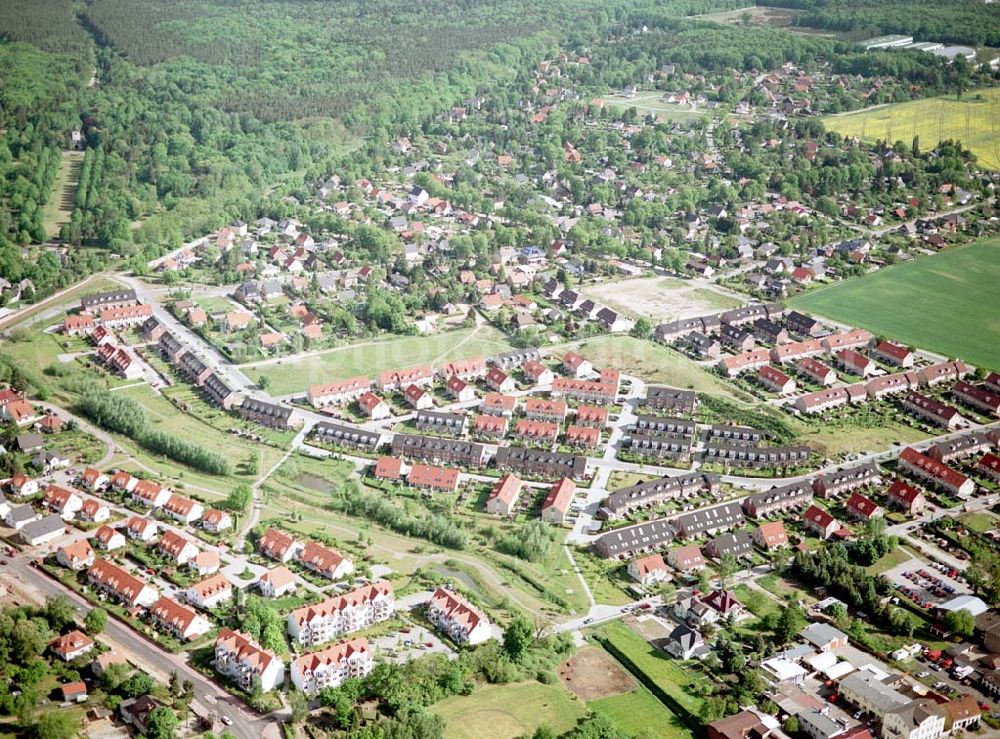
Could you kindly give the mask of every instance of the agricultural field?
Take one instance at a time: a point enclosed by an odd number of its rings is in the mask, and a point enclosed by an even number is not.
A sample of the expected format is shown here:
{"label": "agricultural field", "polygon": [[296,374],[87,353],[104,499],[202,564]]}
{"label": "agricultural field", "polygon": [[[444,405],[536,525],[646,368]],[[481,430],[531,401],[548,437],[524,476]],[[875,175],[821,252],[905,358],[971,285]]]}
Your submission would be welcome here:
{"label": "agricultural field", "polygon": [[914,136],[919,136],[922,148],[929,148],[939,141],[949,139],[959,140],[977,156],[981,167],[1000,170],[1000,88],[967,91],[961,100],[951,96],[926,99],[870,108],[865,110],[831,116],[823,119],[824,126],[846,136],[855,136],[869,142],[881,139],[892,142],[900,141],[909,146]]}
{"label": "agricultural field", "polygon": [[361,374],[373,377],[386,369],[403,368],[422,363],[436,363],[481,355],[488,356],[510,350],[511,346],[502,334],[488,325],[427,336],[401,337],[383,341],[343,346],[317,354],[256,362],[245,366],[245,373],[256,382],[264,374],[272,380],[267,392],[277,396],[304,392],[310,384],[329,382]]}
{"label": "agricultural field", "polygon": [[579,291],[586,297],[606,305],[623,314],[635,317],[644,316],[656,322],[667,322],[740,307],[746,302],[737,297],[726,295],[693,282],[670,277],[650,277],[586,285]]}
{"label": "agricultural field", "polygon": [[977,366],[1000,370],[1000,312],[988,308],[997,306],[996,285],[1000,284],[1000,239],[993,238],[881,270],[871,275],[838,283],[796,296],[789,303],[792,308],[865,328],[877,334],[893,337],[906,343],[953,357],[960,357]]}
{"label": "agricultural field", "polygon": [[665,102],[662,91],[641,91],[631,97],[619,95],[609,95],[602,98],[607,105],[625,109],[636,108],[639,114],[643,116],[651,114],[662,120],[682,122],[686,121],[706,118],[709,111],[693,108],[687,105]]}
{"label": "agricultural field", "polygon": [[46,231],[50,238],[58,236],[61,226],[69,221],[73,210],[79,178],[84,156],[83,151],[64,151],[49,200],[46,206],[44,214],[44,224]]}
{"label": "agricultural field", "polygon": [[510,685],[482,687],[469,696],[453,696],[431,706],[430,710],[448,722],[444,732],[445,739],[510,739],[531,734],[540,726],[546,726],[559,735],[570,730],[588,713],[585,705],[561,686],[549,686],[538,683],[523,683]]}

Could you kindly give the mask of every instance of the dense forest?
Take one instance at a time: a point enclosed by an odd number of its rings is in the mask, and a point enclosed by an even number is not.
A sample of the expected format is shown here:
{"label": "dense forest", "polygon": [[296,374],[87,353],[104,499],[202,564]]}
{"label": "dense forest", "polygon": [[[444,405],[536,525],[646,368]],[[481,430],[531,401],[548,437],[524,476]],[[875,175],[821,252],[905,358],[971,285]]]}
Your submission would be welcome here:
{"label": "dense forest", "polygon": [[894,0],[873,3],[868,0],[760,0],[759,5],[800,9],[805,11],[795,19],[798,25],[850,33],[857,40],[892,33],[912,35],[917,40],[955,43],[971,45],[1000,46],[1000,12],[995,5],[979,0],[950,0],[946,2]]}

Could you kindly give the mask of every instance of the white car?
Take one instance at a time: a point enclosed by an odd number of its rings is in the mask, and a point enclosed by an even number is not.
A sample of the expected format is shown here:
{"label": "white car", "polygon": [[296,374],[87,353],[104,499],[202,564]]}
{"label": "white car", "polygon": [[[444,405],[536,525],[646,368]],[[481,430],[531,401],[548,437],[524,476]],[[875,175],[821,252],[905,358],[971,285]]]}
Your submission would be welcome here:
{"label": "white car", "polygon": [[229,717],[224,715],[221,718],[221,720],[225,725],[230,726],[233,724],[233,720]]}

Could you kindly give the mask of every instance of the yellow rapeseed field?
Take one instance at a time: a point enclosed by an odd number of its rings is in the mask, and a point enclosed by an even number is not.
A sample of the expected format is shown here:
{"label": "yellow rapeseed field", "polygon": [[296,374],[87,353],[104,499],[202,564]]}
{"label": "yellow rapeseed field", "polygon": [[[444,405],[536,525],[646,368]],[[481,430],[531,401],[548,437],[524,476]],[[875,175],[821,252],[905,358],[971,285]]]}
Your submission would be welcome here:
{"label": "yellow rapeseed field", "polygon": [[823,121],[827,128],[847,136],[855,136],[869,142],[879,139],[904,142],[908,147],[914,136],[919,136],[922,150],[931,147],[940,141],[948,139],[959,140],[977,156],[981,167],[991,169],[1000,169],[1000,88],[967,91],[960,101],[953,96],[934,98],[882,106],[860,111],[826,117]]}

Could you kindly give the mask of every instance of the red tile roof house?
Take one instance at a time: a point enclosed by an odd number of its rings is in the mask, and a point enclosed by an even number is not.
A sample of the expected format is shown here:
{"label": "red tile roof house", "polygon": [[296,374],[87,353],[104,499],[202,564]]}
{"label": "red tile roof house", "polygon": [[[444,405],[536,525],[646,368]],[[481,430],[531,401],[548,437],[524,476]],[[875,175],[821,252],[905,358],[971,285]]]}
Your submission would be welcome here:
{"label": "red tile roof house", "polygon": [[113,551],[124,547],[126,543],[125,537],[121,532],[106,525],[102,525],[94,533],[93,537],[98,547],[106,551]]}
{"label": "red tile roof house", "polygon": [[576,378],[580,378],[593,373],[593,364],[576,353],[571,351],[564,354],[562,361],[562,366],[567,375]]}
{"label": "red tile roof house", "polygon": [[417,385],[411,384],[405,388],[403,393],[405,401],[413,408],[417,410],[422,410],[434,407],[433,399],[430,393]]}
{"label": "red tile roof house", "polygon": [[768,551],[788,545],[787,536],[783,522],[779,521],[775,521],[763,524],[754,531],[751,536],[756,545]]}
{"label": "red tile roof house", "polygon": [[314,695],[328,687],[337,688],[346,680],[363,678],[370,673],[374,665],[373,653],[365,636],[339,642],[319,651],[307,654],[292,660],[290,670],[290,677],[293,684],[306,695]]}
{"label": "red tile roof house", "polygon": [[283,566],[278,566],[263,574],[258,582],[258,586],[263,596],[273,598],[279,598],[296,590],[297,584],[294,574],[287,568]]}
{"label": "red tile roof house", "polygon": [[794,393],[796,386],[795,381],[782,371],[769,365],[765,365],[758,370],[758,381],[768,389],[782,395]]}
{"label": "red tile roof house", "polygon": [[883,340],[876,345],[874,352],[877,357],[886,362],[902,368],[909,368],[913,366],[915,358],[914,353],[904,346],[891,342]]}
{"label": "red tile roof house", "polygon": [[511,416],[516,408],[517,402],[517,398],[513,396],[505,395],[498,393],[487,393],[484,397],[482,402],[481,409],[482,413],[497,416]]}
{"label": "red tile roof house", "polygon": [[866,356],[852,349],[841,349],[836,356],[838,366],[854,375],[862,377],[866,377],[874,372],[877,368],[874,362]]}
{"label": "red tile roof house", "polygon": [[264,555],[285,564],[295,558],[302,547],[301,543],[288,534],[275,528],[268,528],[258,543],[258,550]]}
{"label": "red tile roof house", "polygon": [[923,511],[926,504],[926,499],[920,489],[906,481],[898,478],[892,483],[887,492],[888,504],[893,507],[903,510],[913,516],[919,516]]}
{"label": "red tile roof house", "polygon": [[601,404],[613,404],[616,400],[618,389],[618,383],[604,380],[584,380],[561,377],[557,377],[553,382],[551,391],[553,396],[557,397],[562,396],[582,402]]}
{"label": "red tile roof house", "polygon": [[192,559],[188,563],[188,567],[197,574],[203,577],[218,572],[221,562],[218,554],[213,551],[201,551]]}
{"label": "red tile roof house", "polygon": [[718,364],[719,369],[725,376],[734,377],[745,371],[752,370],[756,370],[768,364],[771,359],[770,351],[766,349],[758,349],[731,356],[723,357]]}
{"label": "red tile roof house", "polygon": [[111,489],[123,493],[131,493],[139,483],[139,478],[133,476],[123,470],[120,470],[111,476]]}
{"label": "red tile roof house", "polygon": [[23,497],[37,494],[39,490],[39,485],[38,481],[22,473],[15,473],[8,482],[8,488],[10,493],[19,497]]}
{"label": "red tile roof house", "polygon": [[446,492],[456,492],[459,482],[459,469],[420,464],[414,464],[407,477],[407,483],[411,486],[431,491]]}
{"label": "red tile roof house", "polygon": [[837,375],[834,370],[821,362],[811,357],[807,357],[797,363],[796,368],[799,373],[819,384],[824,386],[833,385],[837,380]]}
{"label": "red tile roof house", "polygon": [[227,512],[212,508],[205,511],[201,519],[202,527],[206,530],[213,533],[219,533],[224,530],[232,528],[233,524],[232,516]]}
{"label": "red tile roof house", "polygon": [[887,396],[915,389],[919,386],[919,377],[916,372],[909,371],[876,377],[868,381],[866,385],[866,391],[869,399],[877,401]]}
{"label": "red tile roof house", "polygon": [[855,329],[843,333],[830,335],[822,339],[820,343],[829,353],[835,353],[842,349],[854,349],[868,345],[872,338],[871,334],[867,331],[862,329]]}
{"label": "red tile roof house", "polygon": [[516,422],[513,434],[516,438],[524,442],[543,445],[549,445],[555,443],[559,434],[559,425],[551,422],[528,419],[520,419]]}
{"label": "red tile roof house", "polygon": [[373,473],[377,479],[399,481],[403,476],[405,471],[403,461],[401,458],[386,456],[381,456],[377,461]]}
{"label": "red tile roof house", "polygon": [[215,645],[215,657],[214,666],[217,671],[233,680],[245,690],[251,690],[254,685],[259,685],[262,692],[270,692],[284,683],[284,663],[273,652],[263,649],[248,636],[240,632],[224,628],[218,634]]}
{"label": "red tile roof house", "polygon": [[704,568],[706,563],[703,555],[700,546],[696,544],[682,546],[671,550],[667,554],[667,561],[673,568],[679,572],[684,573],[695,571]]}
{"label": "red tile roof house", "polygon": [[130,490],[132,502],[151,508],[158,508],[164,506],[171,496],[171,492],[167,489],[152,481],[148,480],[136,480]]}
{"label": "red tile roof house", "polygon": [[184,592],[186,600],[193,605],[202,609],[209,610],[231,600],[233,596],[231,584],[223,573],[217,572],[207,578],[189,586]]}
{"label": "red tile roof house", "polygon": [[371,383],[367,376],[357,376],[349,379],[331,383],[311,385],[307,391],[307,398],[314,408],[321,408],[333,405],[341,405],[353,402],[369,392]]}
{"label": "red tile roof house", "polygon": [[469,603],[459,594],[439,587],[432,596],[427,606],[427,618],[457,642],[473,645],[481,644],[493,637],[489,621],[483,613]]}
{"label": "red tile roof house", "polygon": [[485,510],[494,515],[507,516],[511,515],[523,489],[524,483],[515,474],[507,473],[493,487],[485,503]]}
{"label": "red tile roof house", "polygon": [[139,540],[148,543],[152,541],[156,536],[158,532],[158,525],[156,521],[136,515],[131,517],[127,523],[126,528],[129,538]]}
{"label": "red tile roof house", "polygon": [[476,399],[475,388],[457,375],[450,375],[446,383],[446,393],[457,402],[470,402]]}
{"label": "red tile roof house", "polygon": [[853,385],[831,388],[802,395],[797,398],[794,403],[795,409],[803,413],[819,413],[854,402],[860,402],[866,398],[866,389],[861,383]]}
{"label": "red tile roof house", "polygon": [[952,397],[966,405],[994,417],[1000,417],[1000,393],[959,380],[955,383],[951,390]]}
{"label": "red tile roof house", "polygon": [[95,557],[94,550],[86,539],[82,539],[72,543],[58,548],[56,557],[59,564],[67,568],[78,571],[89,568],[93,564]]}
{"label": "red tile roof house", "polygon": [[882,509],[873,501],[862,494],[854,491],[846,502],[846,510],[849,516],[856,520],[869,521],[870,519],[884,515]]}
{"label": "red tile roof house", "polygon": [[946,382],[961,380],[968,374],[968,368],[962,361],[954,361],[935,364],[918,370],[918,374],[922,385],[933,386]]}
{"label": "red tile roof house", "polygon": [[140,579],[132,575],[125,570],[105,560],[97,559],[88,571],[88,581],[98,592],[106,594],[125,605],[128,609],[139,607],[149,607],[158,597],[157,590]]}
{"label": "red tile roof house", "polygon": [[169,530],[164,532],[158,543],[158,548],[162,554],[172,560],[175,564],[183,566],[193,559],[198,555],[199,551],[198,547],[192,542],[172,530]]}
{"label": "red tile roof house", "polygon": [[967,497],[973,494],[975,490],[975,482],[964,475],[908,446],[899,456],[899,469],[917,478],[939,486],[960,497]]}
{"label": "red tile roof house", "polygon": [[62,694],[64,702],[75,702],[79,703],[87,700],[88,694],[86,683],[82,681],[76,681],[61,685],[60,690]]}
{"label": "red tile roof house", "polygon": [[977,464],[976,468],[978,472],[987,476],[995,482],[1000,482],[1000,457],[992,453],[988,453],[983,455]]}
{"label": "red tile roof house", "polygon": [[378,376],[376,384],[378,390],[383,391],[401,390],[410,385],[424,386],[432,384],[434,377],[434,373],[430,365],[425,364],[402,370],[391,370],[383,372]]}
{"label": "red tile roof house", "polygon": [[304,646],[314,645],[333,640],[342,634],[354,631],[391,618],[395,609],[395,600],[392,585],[388,581],[378,580],[371,584],[363,586],[342,595],[335,595],[316,604],[300,607],[287,616],[287,634],[296,642]]}
{"label": "red tile roof house", "polygon": [[568,446],[595,449],[599,446],[601,433],[598,428],[590,426],[584,426],[572,425],[567,428],[565,436],[565,442]]}
{"label": "red tile roof house", "polygon": [[933,398],[911,391],[904,398],[902,402],[903,407],[912,414],[935,425],[950,430],[966,425],[966,421],[961,415],[956,408],[940,402]]}
{"label": "red tile roof house", "polygon": [[498,438],[503,438],[507,434],[509,423],[508,417],[502,416],[488,415],[484,413],[478,416],[475,421],[472,430],[472,434],[477,437]]}
{"label": "red tile roof house", "polygon": [[669,579],[670,573],[665,562],[660,554],[654,554],[632,560],[627,567],[627,571],[630,577],[645,586],[652,585]]}
{"label": "red tile roof house", "polygon": [[576,484],[572,479],[563,477],[552,485],[543,502],[541,509],[541,519],[550,523],[560,525],[564,523],[571,504],[576,491]]}
{"label": "red tile roof house", "polygon": [[358,400],[359,408],[370,420],[383,420],[391,417],[392,413],[390,406],[375,393],[369,391],[362,394]]}
{"label": "red tile roof house", "polygon": [[555,380],[555,375],[553,371],[537,360],[532,359],[525,362],[521,368],[525,378],[535,385],[549,385]]}
{"label": "red tile roof house", "polygon": [[513,378],[496,366],[490,368],[486,375],[485,382],[492,390],[503,393],[511,392],[516,389],[516,384]]}
{"label": "red tile roof house", "polygon": [[528,419],[548,421],[556,423],[562,423],[566,418],[568,411],[568,406],[565,401],[559,400],[550,400],[528,397],[525,402],[525,414]]}
{"label": "red tile roof house", "polygon": [[603,428],[607,426],[609,417],[609,408],[602,406],[591,406],[584,405],[577,407],[575,414],[575,425],[580,426],[592,426],[598,428]]}
{"label": "red tile roof house", "polygon": [[310,540],[306,542],[303,548],[299,553],[298,560],[309,569],[333,581],[341,579],[354,571],[353,562],[335,549]]}
{"label": "red tile roof house", "polygon": [[187,497],[176,494],[172,494],[163,506],[163,510],[173,519],[186,524],[190,524],[200,519],[204,512],[204,506],[199,502]]}
{"label": "red tile roof house", "polygon": [[803,519],[807,529],[816,533],[820,539],[825,540],[829,539],[833,534],[841,528],[840,524],[831,514],[815,505],[812,505],[806,512]]}
{"label": "red tile roof house", "polygon": [[162,595],[149,609],[150,618],[154,625],[182,641],[192,641],[205,634],[212,629],[211,623],[191,608],[187,607],[168,597]]}
{"label": "red tile roof house", "polygon": [[806,339],[806,340],[784,344],[776,347],[770,350],[771,359],[776,363],[782,364],[791,361],[814,357],[823,354],[825,350],[818,340],[814,339]]}
{"label": "red tile roof house", "polygon": [[476,357],[470,359],[450,362],[441,367],[440,373],[442,377],[447,378],[456,376],[466,381],[472,381],[484,378],[487,373],[487,364],[485,359],[481,357]]}
{"label": "red tile roof house", "polygon": [[42,504],[54,512],[58,513],[66,520],[70,520],[82,509],[83,499],[73,491],[50,483],[46,488],[43,495]]}
{"label": "red tile roof house", "polygon": [[110,519],[111,512],[109,506],[102,501],[94,498],[87,498],[84,502],[80,510],[80,520],[82,521],[99,523]]}
{"label": "red tile roof house", "polygon": [[95,647],[95,642],[80,630],[74,630],[66,634],[59,636],[49,642],[49,649],[57,656],[65,662],[70,662],[91,652]]}

